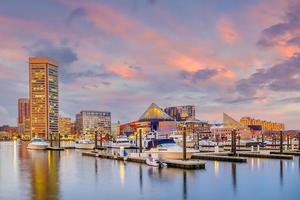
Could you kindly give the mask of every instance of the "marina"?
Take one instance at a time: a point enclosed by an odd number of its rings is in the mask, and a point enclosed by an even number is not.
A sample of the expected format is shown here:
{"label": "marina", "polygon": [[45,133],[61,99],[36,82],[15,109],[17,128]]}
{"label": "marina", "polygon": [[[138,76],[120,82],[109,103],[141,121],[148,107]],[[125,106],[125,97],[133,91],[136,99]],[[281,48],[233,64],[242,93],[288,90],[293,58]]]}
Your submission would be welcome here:
{"label": "marina", "polygon": [[[151,167],[137,161],[133,162],[99,158],[87,156],[82,156],[83,150],[69,149],[62,151],[51,151],[27,150],[25,141],[16,146],[13,142],[0,142],[0,157],[6,156],[6,162],[0,162],[0,199],[22,199],[26,200],[37,199],[107,199],[153,199],[153,195],[158,199],[226,199],[272,199],[276,200],[287,199],[297,199],[300,194],[298,187],[300,183],[300,169],[299,156],[291,160],[264,159],[258,158],[248,158],[246,163],[205,161],[205,170],[187,170],[175,168],[161,168]],[[46,187],[37,187],[41,183]],[[271,189],[272,192],[264,192]]]}

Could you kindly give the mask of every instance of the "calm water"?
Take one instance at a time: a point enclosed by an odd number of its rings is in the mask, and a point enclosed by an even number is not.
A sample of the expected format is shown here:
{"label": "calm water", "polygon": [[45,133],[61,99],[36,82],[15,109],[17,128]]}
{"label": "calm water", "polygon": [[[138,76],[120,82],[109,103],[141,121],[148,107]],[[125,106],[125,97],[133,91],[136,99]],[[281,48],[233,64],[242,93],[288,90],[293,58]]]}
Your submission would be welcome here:
{"label": "calm water", "polygon": [[139,164],[108,160],[81,156],[80,151],[74,150],[67,150],[63,152],[37,151],[28,151],[25,145],[15,145],[11,142],[0,142],[0,200],[35,199],[39,200],[52,199],[68,199],[72,200],[87,199],[210,199],[270,199],[274,200],[281,199],[300,199],[300,171],[299,156],[292,161],[287,161],[260,159],[249,159],[247,164],[237,164],[208,161],[205,170],[188,171],[168,168],[164,169],[158,169]]}

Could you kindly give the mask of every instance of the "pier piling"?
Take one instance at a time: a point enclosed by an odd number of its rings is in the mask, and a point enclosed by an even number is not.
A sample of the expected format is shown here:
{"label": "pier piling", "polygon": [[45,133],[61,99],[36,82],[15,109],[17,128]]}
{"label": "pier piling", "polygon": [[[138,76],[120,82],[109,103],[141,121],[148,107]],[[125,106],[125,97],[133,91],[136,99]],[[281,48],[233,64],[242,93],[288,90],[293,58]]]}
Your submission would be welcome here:
{"label": "pier piling", "polygon": [[184,125],[183,128],[183,160],[186,160],[186,125]]}
{"label": "pier piling", "polygon": [[280,131],[280,152],[282,155],[283,151],[283,133],[284,132]]}

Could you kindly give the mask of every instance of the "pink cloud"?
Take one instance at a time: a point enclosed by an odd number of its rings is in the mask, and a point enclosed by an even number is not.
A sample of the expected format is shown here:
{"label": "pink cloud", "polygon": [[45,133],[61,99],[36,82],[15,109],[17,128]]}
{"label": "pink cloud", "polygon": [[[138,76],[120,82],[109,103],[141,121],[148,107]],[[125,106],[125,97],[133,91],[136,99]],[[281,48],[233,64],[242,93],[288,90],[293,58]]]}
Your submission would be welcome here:
{"label": "pink cloud", "polygon": [[238,40],[240,36],[239,35],[234,24],[233,23],[230,19],[226,17],[222,17],[220,20],[218,25],[217,28],[220,37],[223,41],[224,42],[230,45],[231,45],[235,44]]}

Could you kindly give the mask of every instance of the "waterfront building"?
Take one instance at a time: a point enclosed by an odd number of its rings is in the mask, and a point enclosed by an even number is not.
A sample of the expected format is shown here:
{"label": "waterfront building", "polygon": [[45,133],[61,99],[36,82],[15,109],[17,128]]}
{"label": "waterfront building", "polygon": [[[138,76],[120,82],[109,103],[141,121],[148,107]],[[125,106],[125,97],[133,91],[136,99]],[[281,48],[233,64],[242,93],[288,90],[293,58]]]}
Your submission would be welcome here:
{"label": "waterfront building", "polygon": [[183,105],[185,106],[180,106],[168,107],[164,109],[165,112],[175,120],[178,121],[185,121],[189,120],[191,121],[196,119],[195,116],[195,106],[191,105]]}
{"label": "waterfront building", "polygon": [[80,113],[76,115],[76,128],[79,133],[85,135],[90,135],[95,133],[95,131],[102,132],[102,134],[110,135],[111,133],[111,114],[110,112],[98,111],[81,111]]}
{"label": "waterfront building", "polygon": [[285,125],[282,123],[272,122],[258,119],[247,117],[242,117],[239,122],[246,126],[261,126],[262,130],[265,131],[281,131],[285,130]]}
{"label": "waterfront building", "polygon": [[61,137],[68,138],[69,135],[71,135],[71,118],[59,116],[59,124],[58,122],[59,126],[58,124],[59,128],[59,133]]}
{"label": "waterfront building", "polygon": [[57,138],[58,134],[59,101],[58,78],[58,63],[52,59],[41,57],[29,57],[29,78],[30,108],[30,112],[31,136],[33,137],[38,136],[46,139],[50,139],[50,134],[53,138]]}
{"label": "waterfront building", "polygon": [[167,134],[171,134],[172,132],[176,131],[176,122],[173,118],[163,111],[160,107],[153,103],[152,103],[141,116],[137,121],[135,121],[128,123],[120,125],[120,134],[133,135],[137,134],[140,130],[142,133],[157,132],[161,135]]}
{"label": "waterfront building", "polygon": [[18,100],[18,117],[17,121],[18,129],[18,135],[22,137],[24,139],[30,139],[30,103],[28,98],[21,98],[19,99]]}
{"label": "waterfront building", "polygon": [[8,125],[2,125],[4,126],[0,126],[0,132],[1,134],[0,139],[6,139],[4,140],[12,139],[14,137],[16,138],[17,137],[18,129],[17,127],[13,127]]}
{"label": "waterfront building", "polygon": [[218,137],[219,138],[230,138],[231,136],[232,130],[235,129],[237,134],[243,139],[249,139],[253,137],[250,130],[247,126],[245,126],[236,120],[232,117],[225,113],[223,113],[223,124],[222,124],[211,126],[210,131],[214,138]]}
{"label": "waterfront building", "polygon": [[197,132],[202,133],[206,132],[205,133],[209,134],[210,130],[210,126],[208,122],[206,122],[195,119],[196,120],[192,120],[182,121],[177,122],[177,128],[176,126],[177,131],[181,133],[183,132],[183,128],[186,127],[186,134],[188,135],[192,135],[194,136]]}

